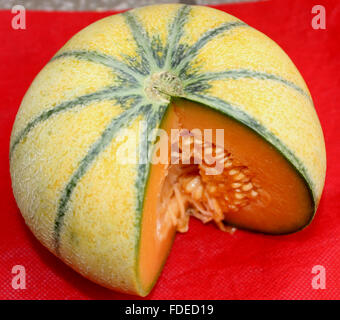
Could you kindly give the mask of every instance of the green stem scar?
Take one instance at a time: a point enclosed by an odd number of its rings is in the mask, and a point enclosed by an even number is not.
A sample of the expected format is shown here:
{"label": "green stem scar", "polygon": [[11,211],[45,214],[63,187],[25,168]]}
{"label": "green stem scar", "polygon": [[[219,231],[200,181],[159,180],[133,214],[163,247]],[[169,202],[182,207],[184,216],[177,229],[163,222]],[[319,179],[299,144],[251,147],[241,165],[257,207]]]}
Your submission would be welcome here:
{"label": "green stem scar", "polygon": [[161,72],[152,74],[150,78],[146,80],[144,89],[146,95],[150,100],[168,103],[170,102],[171,97],[180,97],[184,95],[184,91],[183,87],[182,82],[179,78],[171,73],[166,71]]}

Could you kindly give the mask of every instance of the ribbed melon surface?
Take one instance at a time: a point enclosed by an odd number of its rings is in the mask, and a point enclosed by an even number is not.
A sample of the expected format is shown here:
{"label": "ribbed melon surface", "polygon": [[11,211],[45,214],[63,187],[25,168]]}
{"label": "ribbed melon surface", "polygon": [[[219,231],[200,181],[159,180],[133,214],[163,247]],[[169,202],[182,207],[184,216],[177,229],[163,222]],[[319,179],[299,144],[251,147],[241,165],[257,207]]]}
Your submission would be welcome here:
{"label": "ribbed melon surface", "polygon": [[127,143],[136,150],[139,160],[146,157],[152,152],[153,138],[145,142],[152,129],[159,127],[173,96],[201,103],[234,119],[258,134],[281,153],[303,178],[313,194],[315,210],[320,198],[325,176],[325,152],[322,131],[306,84],[290,59],[272,40],[231,15],[211,8],[175,4],[144,7],[105,18],[87,27],[70,39],[37,76],[25,96],[17,115],[11,136],[10,163],[14,195],[27,224],[36,236],[47,248],[80,273],[98,283],[117,290],[145,295],[138,276],[139,247],[145,190],[150,168],[149,163],[120,163],[118,159],[123,143],[122,136],[126,128],[135,134]]}

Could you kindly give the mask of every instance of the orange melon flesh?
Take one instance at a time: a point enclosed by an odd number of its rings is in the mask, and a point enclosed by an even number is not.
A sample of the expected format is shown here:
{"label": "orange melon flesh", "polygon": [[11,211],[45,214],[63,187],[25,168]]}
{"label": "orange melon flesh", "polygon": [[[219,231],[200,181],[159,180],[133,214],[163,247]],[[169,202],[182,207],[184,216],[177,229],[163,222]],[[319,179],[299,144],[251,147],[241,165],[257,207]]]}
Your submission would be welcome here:
{"label": "orange melon flesh", "polygon": [[[309,189],[303,178],[291,164],[272,146],[256,133],[240,123],[229,117],[200,104],[181,99],[174,99],[171,104],[162,123],[162,129],[170,135],[171,129],[198,129],[202,130],[207,129],[224,129],[224,149],[228,151],[237,162],[246,168],[251,173],[252,181],[257,187],[254,198],[249,198],[247,204],[237,209],[237,211],[223,210],[224,220],[226,224],[249,230],[273,234],[283,234],[296,231],[307,225],[313,216],[313,200]],[[157,232],[157,225],[160,221],[159,203],[162,195],[165,180],[168,173],[168,167],[164,164],[154,164],[151,168],[145,198],[142,222],[139,256],[139,278],[143,288],[150,288],[155,282],[163,264],[169,252],[177,228],[171,224],[167,229],[166,234],[162,239]],[[213,176],[211,181],[217,183],[218,179]],[[226,181],[230,177],[226,175]]]}

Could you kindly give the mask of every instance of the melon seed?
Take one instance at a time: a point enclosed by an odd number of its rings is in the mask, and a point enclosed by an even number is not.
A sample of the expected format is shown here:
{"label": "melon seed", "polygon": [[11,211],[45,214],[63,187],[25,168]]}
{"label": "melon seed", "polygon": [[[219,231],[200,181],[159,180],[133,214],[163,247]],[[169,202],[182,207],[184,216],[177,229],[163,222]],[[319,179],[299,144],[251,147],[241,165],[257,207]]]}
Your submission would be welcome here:
{"label": "melon seed", "polygon": [[243,185],[242,189],[243,191],[247,191],[251,190],[253,186],[252,187],[252,183],[248,183],[244,185]]}

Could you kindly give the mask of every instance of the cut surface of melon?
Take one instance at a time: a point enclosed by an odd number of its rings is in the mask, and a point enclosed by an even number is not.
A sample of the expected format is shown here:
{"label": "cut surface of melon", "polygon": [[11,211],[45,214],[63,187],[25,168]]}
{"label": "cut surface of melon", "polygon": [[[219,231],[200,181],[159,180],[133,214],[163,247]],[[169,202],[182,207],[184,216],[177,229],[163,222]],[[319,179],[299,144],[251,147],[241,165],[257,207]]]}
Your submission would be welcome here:
{"label": "cut surface of melon", "polygon": [[[293,166],[272,146],[256,133],[240,123],[229,117],[200,104],[182,99],[173,99],[162,124],[162,128],[170,137],[172,129],[179,129],[186,133],[186,138],[181,140],[179,152],[183,156],[183,144],[190,144],[189,163],[165,164],[153,164],[151,167],[144,204],[139,252],[139,262],[138,271],[140,283],[145,292],[149,291],[157,278],[170,250],[175,233],[187,231],[190,216],[196,217],[204,223],[212,221],[223,231],[229,231],[234,227],[272,234],[283,234],[296,231],[307,225],[311,219],[314,211],[312,195],[306,182]],[[195,147],[201,143],[203,156],[206,148],[211,148],[216,160],[222,162],[223,168],[220,174],[207,174],[207,170],[214,168],[215,164],[207,164],[204,160],[197,164],[193,160]],[[198,129],[202,132],[206,129],[212,129],[212,133],[223,128],[224,146],[214,144],[214,135],[208,146],[193,133]],[[171,158],[171,142],[163,142],[168,144]]]}

